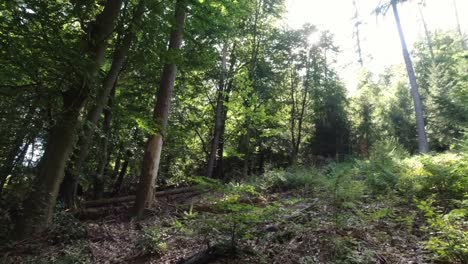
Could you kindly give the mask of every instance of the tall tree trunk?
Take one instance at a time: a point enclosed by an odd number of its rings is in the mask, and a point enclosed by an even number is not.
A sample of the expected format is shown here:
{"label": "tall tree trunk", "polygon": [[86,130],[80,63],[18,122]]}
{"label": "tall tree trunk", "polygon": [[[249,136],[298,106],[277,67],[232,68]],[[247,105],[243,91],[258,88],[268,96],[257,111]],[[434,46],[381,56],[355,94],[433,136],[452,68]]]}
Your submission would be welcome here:
{"label": "tall tree trunk", "polygon": [[89,152],[92,143],[96,125],[109,98],[111,91],[115,85],[122,68],[124,64],[133,41],[135,37],[135,26],[140,20],[144,12],[145,7],[143,1],[140,1],[137,6],[130,27],[123,38],[120,44],[116,48],[114,52],[111,67],[106,76],[103,82],[101,90],[92,108],[89,110],[83,130],[79,137],[78,144],[78,148],[76,148],[75,153],[72,157],[71,165],[65,174],[65,178],[63,186],[64,201],[67,207],[72,208],[76,207],[76,196],[80,175]]}
{"label": "tall tree trunk", "polygon": [[220,137],[219,142],[217,148],[217,158],[216,162],[215,171],[214,173],[218,179],[225,179],[223,164],[224,145],[225,141],[225,131],[228,108],[226,105],[229,103],[230,95],[231,89],[232,91],[233,80],[231,79],[228,84],[227,87],[225,94],[225,100],[223,106],[222,117],[221,122]]}
{"label": "tall tree trunk", "polygon": [[100,143],[101,147],[100,153],[103,153],[99,158],[99,163],[98,165],[94,182],[94,199],[102,199],[104,192],[104,174],[109,158],[108,144],[111,131],[112,108],[116,90],[117,79],[111,92],[108,100],[107,107],[104,111],[103,131],[104,133]]}
{"label": "tall tree trunk", "polygon": [[456,2],[456,0],[453,0],[453,6],[454,8],[456,21],[457,25],[457,29],[459,34],[462,41],[462,46],[465,50],[467,47],[466,42],[462,31],[460,22],[459,17],[458,10]]}
{"label": "tall tree trunk", "polygon": [[[142,166],[142,170],[139,182],[137,188],[136,198],[134,212],[136,216],[140,217],[145,207],[150,207],[154,199],[153,195],[155,182],[157,177],[159,166],[163,142],[163,138],[165,135],[169,116],[170,106],[177,70],[177,66],[174,60],[165,64],[161,78],[160,88],[158,91],[156,104],[154,110],[154,118],[157,129],[156,133],[149,138],[146,147]],[[183,33],[185,24],[186,12],[185,0],[176,0],[175,7],[175,22],[172,29],[169,44],[168,53],[172,54],[179,51],[182,45]]]}
{"label": "tall tree trunk", "polygon": [[215,121],[213,131],[213,137],[211,141],[211,148],[209,157],[207,165],[207,177],[209,178],[213,177],[214,169],[216,165],[217,155],[217,151],[221,135],[223,124],[222,124],[224,104],[225,98],[225,87],[227,56],[227,44],[224,44],[222,51],[221,60],[221,70],[219,83],[218,88],[218,93],[217,104],[215,112]]}
{"label": "tall tree trunk", "polygon": [[[12,172],[15,166],[15,162],[16,158],[22,150],[22,145],[24,144],[24,140],[26,137],[25,133],[23,133],[20,130],[17,134],[13,143],[13,147],[10,150],[8,154],[7,154],[3,165],[0,169],[0,198],[2,195],[2,191],[8,177]],[[24,132],[27,130],[23,130]]]}
{"label": "tall tree trunk", "polygon": [[358,62],[362,68],[364,65],[363,60],[361,43],[360,32],[361,21],[359,15],[357,4],[356,0],[353,0],[353,4],[355,11],[354,19],[355,25],[354,23],[355,31],[356,45],[358,56]]}
{"label": "tall tree trunk", "polygon": [[434,57],[435,59],[432,42],[432,38],[427,24],[421,6],[423,4],[418,4],[418,9],[423,25],[423,26],[425,33],[426,38],[427,46],[429,50],[432,62],[433,64],[434,62]]}
{"label": "tall tree trunk", "polygon": [[404,58],[411,88],[411,92],[413,99],[415,111],[417,128],[419,153],[425,153],[429,152],[429,148],[426,135],[424,115],[423,108],[420,96],[416,79],[412,62],[407,47],[399,16],[397,6],[397,0],[392,0],[392,5],[394,16],[399,34]]}
{"label": "tall tree trunk", "polygon": [[121,191],[123,182],[123,180],[127,172],[129,163],[132,156],[132,152],[129,150],[127,150],[126,153],[124,160],[123,164],[122,162],[122,167],[119,173],[114,185],[113,196],[114,196],[118,195]]}
{"label": "tall tree trunk", "polygon": [[296,148],[296,120],[297,112],[296,91],[295,93],[296,85],[296,81],[295,83],[296,78],[294,66],[293,66],[291,61],[289,66],[291,71],[290,79],[291,77],[290,84],[290,93],[291,101],[290,122],[290,135],[291,137],[290,142],[291,140],[290,147],[290,165],[294,165],[296,162],[297,155]]}
{"label": "tall tree trunk", "polygon": [[120,169],[121,165],[122,151],[119,149],[118,151],[116,160],[114,166],[112,174],[112,179],[117,179]]}
{"label": "tall tree trunk", "polygon": [[14,169],[19,163],[23,161],[25,155],[31,140],[31,137],[35,137],[37,135],[32,135],[31,131],[31,120],[33,120],[36,107],[34,103],[29,106],[29,108],[23,121],[20,126],[20,130],[16,131],[12,146],[9,151],[5,158],[4,162],[0,168],[0,197],[2,196],[2,192],[8,176],[12,173]]}
{"label": "tall tree trunk", "polygon": [[64,94],[64,111],[49,132],[48,138],[35,181],[31,192],[24,202],[23,207],[23,213],[16,225],[15,229],[17,238],[21,239],[32,234],[44,231],[51,223],[54,209],[60,185],[63,181],[65,165],[69,158],[75,141],[76,129],[79,123],[80,114],[90,92],[93,77],[97,74],[104,58],[108,38],[113,32],[120,11],[122,0],[108,0],[102,12],[98,15],[89,35],[84,36],[84,40],[86,44],[85,53],[93,63],[86,74],[80,76],[81,81],[71,86]]}

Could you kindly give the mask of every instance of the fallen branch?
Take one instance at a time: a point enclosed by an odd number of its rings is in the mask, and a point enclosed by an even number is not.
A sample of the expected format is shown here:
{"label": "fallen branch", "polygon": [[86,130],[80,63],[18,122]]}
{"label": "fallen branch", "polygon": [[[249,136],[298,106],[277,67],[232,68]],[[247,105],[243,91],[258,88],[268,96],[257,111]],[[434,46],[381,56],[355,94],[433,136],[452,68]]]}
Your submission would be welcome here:
{"label": "fallen branch", "polygon": [[[132,202],[136,199],[135,198],[134,194],[129,196],[103,199],[91,201],[87,201],[83,203],[83,207],[88,208],[105,206],[115,204],[125,203],[128,202]],[[159,191],[155,193],[155,197],[161,197],[180,194],[185,193],[193,192],[197,192],[198,190],[194,187],[183,187],[181,188],[173,189],[161,191]]]}

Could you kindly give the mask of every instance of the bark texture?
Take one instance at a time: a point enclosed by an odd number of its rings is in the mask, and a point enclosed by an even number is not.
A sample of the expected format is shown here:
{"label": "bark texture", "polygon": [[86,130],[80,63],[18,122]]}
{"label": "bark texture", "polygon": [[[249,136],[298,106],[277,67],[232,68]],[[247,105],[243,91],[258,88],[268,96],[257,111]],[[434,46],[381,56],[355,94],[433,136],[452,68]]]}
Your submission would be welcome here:
{"label": "bark texture", "polygon": [[[154,118],[157,130],[155,134],[148,139],[143,160],[142,169],[137,189],[134,212],[136,216],[141,216],[145,208],[151,206],[153,201],[153,193],[158,172],[164,136],[168,121],[170,106],[177,70],[177,66],[175,61],[170,61],[164,65],[161,81],[154,110]],[[168,53],[177,53],[181,48],[186,15],[186,8],[184,0],[176,0],[175,7],[175,22],[171,31]]]}
{"label": "bark texture", "polygon": [[411,92],[414,104],[416,119],[417,130],[418,138],[418,147],[420,153],[425,153],[429,152],[429,148],[426,135],[424,115],[423,108],[420,96],[412,62],[408,51],[407,46],[398,12],[397,6],[397,2],[394,0],[392,0],[392,7],[401,43],[403,54],[404,59],[406,66],[410,84],[411,88]]}

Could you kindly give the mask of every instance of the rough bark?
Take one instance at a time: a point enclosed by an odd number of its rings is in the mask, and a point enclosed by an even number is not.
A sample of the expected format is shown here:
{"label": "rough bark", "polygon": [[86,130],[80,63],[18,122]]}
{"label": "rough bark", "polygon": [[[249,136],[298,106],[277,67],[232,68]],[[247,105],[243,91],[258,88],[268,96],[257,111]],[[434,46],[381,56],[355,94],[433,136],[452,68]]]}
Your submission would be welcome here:
{"label": "rough bark", "polygon": [[91,28],[89,35],[83,36],[85,47],[83,51],[89,57],[92,64],[89,68],[87,74],[81,75],[80,81],[71,85],[67,91],[63,93],[64,111],[50,130],[47,141],[45,145],[45,149],[32,190],[24,202],[23,207],[23,213],[16,225],[15,229],[17,238],[21,239],[32,234],[42,232],[50,225],[60,185],[63,181],[65,165],[68,160],[74,145],[76,131],[79,121],[81,111],[89,95],[93,76],[97,74],[99,68],[102,63],[107,45],[107,41],[114,29],[120,11],[122,0],[108,0],[103,10],[97,17],[95,22]]}
{"label": "rough bark", "polygon": [[406,42],[400,20],[397,7],[397,2],[394,0],[392,0],[392,7],[401,43],[403,55],[406,66],[410,84],[411,88],[411,92],[413,99],[415,111],[418,139],[418,145],[420,153],[425,153],[429,152],[429,148],[426,135],[424,115],[423,108],[420,96],[412,62],[408,51]]}
{"label": "rough bark", "polygon": [[222,51],[220,81],[219,79],[218,92],[217,90],[218,95],[216,108],[215,113],[215,121],[213,131],[213,137],[211,141],[211,146],[210,153],[207,165],[207,177],[212,179],[213,175],[214,169],[216,165],[217,155],[217,151],[219,144],[221,136],[223,125],[223,113],[225,97],[225,87],[227,56],[227,44],[224,44]]}
{"label": "rough bark", "polygon": [[[144,155],[140,179],[137,187],[137,191],[134,212],[136,216],[141,216],[145,207],[151,206],[153,199],[153,192],[158,172],[164,136],[168,121],[170,106],[177,70],[177,66],[174,60],[165,64],[161,78],[160,87],[158,91],[154,112],[154,118],[157,129],[156,133],[150,136],[147,143]],[[177,53],[181,48],[186,15],[185,7],[185,0],[176,0],[175,7],[175,22],[172,29],[169,44],[168,53]]]}
{"label": "rough bark", "polygon": [[114,52],[111,67],[103,81],[101,89],[92,107],[89,111],[82,132],[79,137],[77,147],[75,153],[72,157],[71,165],[66,173],[63,193],[65,194],[64,201],[67,207],[72,208],[76,207],[76,197],[77,189],[81,172],[89,152],[96,126],[107,102],[111,92],[117,81],[118,77],[125,62],[129,51],[135,36],[135,26],[140,20],[144,12],[144,2],[140,1],[137,6],[129,28],[121,42],[116,48]]}

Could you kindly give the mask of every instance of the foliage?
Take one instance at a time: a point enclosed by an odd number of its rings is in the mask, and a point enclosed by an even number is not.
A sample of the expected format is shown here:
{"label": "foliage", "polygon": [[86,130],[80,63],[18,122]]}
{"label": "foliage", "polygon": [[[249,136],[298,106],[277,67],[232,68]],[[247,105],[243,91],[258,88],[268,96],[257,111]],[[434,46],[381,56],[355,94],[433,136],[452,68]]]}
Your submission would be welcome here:
{"label": "foliage", "polygon": [[421,198],[428,197],[434,194],[438,196],[438,200],[448,202],[452,199],[456,199],[461,200],[466,193],[468,186],[468,155],[461,153],[446,153],[432,156],[418,156],[407,159],[403,161],[404,166],[401,173],[401,179],[398,186],[402,191]]}
{"label": "foliage", "polygon": [[443,214],[433,206],[434,200],[432,199],[419,202],[418,207],[424,214],[427,220],[428,224],[429,239],[424,243],[426,248],[435,253],[439,259],[447,261],[464,263],[468,262],[468,231],[466,231],[467,225],[468,210],[466,197],[463,201],[465,207],[451,210],[448,214]]}
{"label": "foliage", "polygon": [[258,195],[253,186],[245,184],[230,184],[225,190],[221,198],[215,196],[211,200],[213,204],[207,212],[197,212],[192,206],[182,219],[174,223],[174,226],[185,233],[194,236],[201,237],[203,242],[210,247],[210,245],[227,245],[230,249],[234,250],[238,249],[242,242],[262,235],[262,231],[258,229],[259,225],[271,222],[277,217],[279,210],[279,206],[275,204],[264,206],[257,206],[249,202],[249,197]]}
{"label": "foliage", "polygon": [[354,163],[348,162],[349,163],[330,164],[327,169],[328,169],[326,186],[328,187],[328,191],[333,194],[334,204],[339,207],[343,206],[348,205],[352,206],[353,203],[361,199],[364,193],[365,189],[365,184],[362,180],[358,179],[359,174],[359,170]]}
{"label": "foliage", "polygon": [[49,231],[48,235],[48,239],[50,243],[57,244],[68,244],[73,243],[77,240],[83,239],[86,237],[87,233],[85,226],[76,218],[69,212],[65,211],[59,203],[57,211],[55,211],[53,224]]}
{"label": "foliage", "polygon": [[361,171],[366,177],[366,181],[372,191],[379,193],[384,193],[395,188],[399,180],[400,163],[408,154],[395,138],[390,138],[390,139],[379,141],[372,146],[369,159],[361,163]]}
{"label": "foliage", "polygon": [[320,179],[319,173],[316,169],[312,168],[291,168],[286,170],[282,169],[275,169],[267,171],[260,177],[255,177],[254,183],[259,186],[264,190],[275,191],[281,191],[301,189],[310,190],[314,188],[317,184]]}
{"label": "foliage", "polygon": [[165,241],[166,235],[163,230],[157,227],[150,227],[143,229],[141,236],[137,242],[137,247],[143,252],[147,254],[154,254],[159,255],[165,252],[168,248],[168,247]]}

